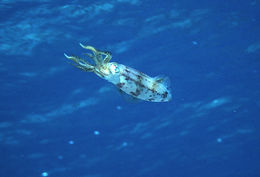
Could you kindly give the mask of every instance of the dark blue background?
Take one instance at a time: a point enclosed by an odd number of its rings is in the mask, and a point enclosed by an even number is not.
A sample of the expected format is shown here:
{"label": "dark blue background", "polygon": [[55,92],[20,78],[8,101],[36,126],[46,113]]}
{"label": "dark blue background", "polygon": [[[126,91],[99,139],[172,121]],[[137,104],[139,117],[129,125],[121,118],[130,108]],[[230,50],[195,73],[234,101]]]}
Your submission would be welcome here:
{"label": "dark blue background", "polygon": [[[0,2],[0,177],[52,176],[57,177],[220,177],[260,177],[260,136],[259,132],[260,86],[260,5],[257,0],[244,1],[240,0],[196,1],[189,0],[167,1],[145,0],[57,1],[44,0],[31,2],[26,0],[8,0]],[[125,99],[114,86],[91,73],[85,73],[67,63],[63,53],[72,54],[81,56],[86,51],[79,46],[79,42],[91,45],[101,50],[111,51],[113,55],[112,61],[118,62],[137,69],[151,76],[164,75],[170,77],[173,100],[167,103],[154,103]]]}

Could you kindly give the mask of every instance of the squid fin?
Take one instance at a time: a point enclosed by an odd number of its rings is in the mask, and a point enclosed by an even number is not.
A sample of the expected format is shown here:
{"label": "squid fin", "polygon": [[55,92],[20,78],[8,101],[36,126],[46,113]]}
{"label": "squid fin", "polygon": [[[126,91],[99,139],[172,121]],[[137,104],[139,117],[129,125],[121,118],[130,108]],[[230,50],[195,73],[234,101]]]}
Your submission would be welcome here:
{"label": "squid fin", "polygon": [[166,88],[169,88],[170,86],[170,81],[168,77],[162,76],[161,75],[159,76],[154,77],[155,81],[162,84],[166,86]]}

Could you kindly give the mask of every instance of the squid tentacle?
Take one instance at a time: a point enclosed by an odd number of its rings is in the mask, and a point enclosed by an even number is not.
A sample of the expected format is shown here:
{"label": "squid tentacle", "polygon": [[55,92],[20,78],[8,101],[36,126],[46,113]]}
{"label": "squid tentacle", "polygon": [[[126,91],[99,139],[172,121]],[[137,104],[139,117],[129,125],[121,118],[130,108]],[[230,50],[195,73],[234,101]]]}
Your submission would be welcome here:
{"label": "squid tentacle", "polygon": [[68,59],[74,61],[74,63],[71,63],[72,65],[82,70],[89,72],[93,71],[95,67],[86,61],[78,57],[74,56],[68,56],[68,55],[64,53],[64,56]]}

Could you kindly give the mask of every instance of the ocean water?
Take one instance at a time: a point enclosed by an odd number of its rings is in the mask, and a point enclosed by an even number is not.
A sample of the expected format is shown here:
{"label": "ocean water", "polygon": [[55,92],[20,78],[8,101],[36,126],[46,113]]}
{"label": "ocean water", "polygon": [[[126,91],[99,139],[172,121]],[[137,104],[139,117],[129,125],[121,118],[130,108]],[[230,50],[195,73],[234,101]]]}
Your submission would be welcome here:
{"label": "ocean water", "polygon": [[[0,5],[0,177],[40,177],[44,176],[55,177],[260,177],[260,171],[260,42],[260,2],[256,0],[220,0],[216,1],[168,0],[163,1],[153,0],[90,0],[86,1],[74,0],[40,0],[36,1],[22,0],[1,0]],[[113,52],[113,61],[132,67],[154,77],[160,75],[168,76],[173,97],[169,103],[154,103],[129,99],[119,93],[115,86],[91,73],[83,72],[69,64],[63,54],[83,56],[86,51],[80,47],[79,43],[91,45],[101,50]]]}

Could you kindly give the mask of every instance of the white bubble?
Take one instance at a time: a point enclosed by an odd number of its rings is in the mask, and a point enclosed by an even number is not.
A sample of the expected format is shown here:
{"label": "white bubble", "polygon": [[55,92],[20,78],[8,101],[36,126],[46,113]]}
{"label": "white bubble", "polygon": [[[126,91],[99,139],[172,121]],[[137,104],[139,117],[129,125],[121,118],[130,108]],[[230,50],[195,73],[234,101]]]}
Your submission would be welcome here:
{"label": "white bubble", "polygon": [[217,138],[217,142],[220,143],[222,142],[222,138]]}
{"label": "white bubble", "polygon": [[199,43],[195,41],[192,41],[193,46],[194,45],[197,45]]}
{"label": "white bubble", "polygon": [[96,130],[95,132],[94,130],[94,135],[99,135],[100,133],[100,132]]}
{"label": "white bubble", "polygon": [[117,111],[118,110],[121,110],[122,108],[122,107],[118,105],[119,106],[116,106]]}
{"label": "white bubble", "polygon": [[125,147],[129,144],[127,142],[123,142],[122,145],[122,147]]}
{"label": "white bubble", "polygon": [[72,145],[73,143],[74,145],[74,141],[72,140],[71,139],[68,143]]}
{"label": "white bubble", "polygon": [[41,176],[46,177],[48,176],[48,173],[47,172],[43,172],[41,175]]}

